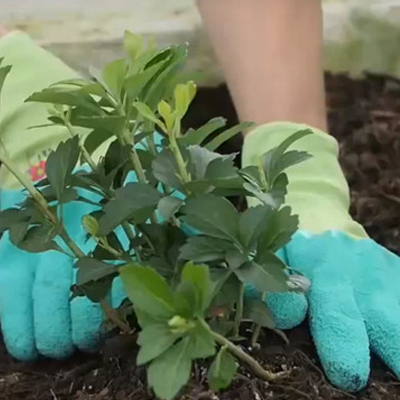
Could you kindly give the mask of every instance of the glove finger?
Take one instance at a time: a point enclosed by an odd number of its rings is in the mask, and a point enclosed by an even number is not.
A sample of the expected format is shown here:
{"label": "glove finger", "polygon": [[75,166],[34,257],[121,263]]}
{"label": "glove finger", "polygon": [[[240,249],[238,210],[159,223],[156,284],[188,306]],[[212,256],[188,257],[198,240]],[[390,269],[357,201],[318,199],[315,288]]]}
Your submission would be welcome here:
{"label": "glove finger", "polygon": [[119,276],[114,279],[112,287],[111,296],[111,305],[114,309],[118,308],[127,297],[124,290],[122,281],[120,277],[121,276]]}
{"label": "glove finger", "polygon": [[9,353],[14,357],[22,361],[29,361],[35,359],[38,354],[36,348],[33,321],[32,296],[32,289],[35,273],[35,267],[38,261],[39,255],[20,251],[9,241],[8,232],[3,234],[0,244],[0,305],[1,327],[5,344]]}
{"label": "glove finger", "polygon": [[330,381],[336,386],[344,390],[353,391],[358,391],[366,385],[369,374],[369,342],[363,318],[355,300],[349,269],[356,265],[357,257],[354,248],[354,241],[344,234],[328,232],[321,235],[308,236],[298,234],[286,249],[287,257],[291,266],[301,271],[306,271],[312,283],[307,296],[309,304],[310,328],[316,348],[324,369]]}
{"label": "glove finger", "polygon": [[[91,300],[86,297],[75,297],[70,303],[72,334],[72,341],[81,351],[88,352],[92,352],[97,350],[100,342],[100,329],[103,319],[103,312],[100,305],[91,301]],[[74,272],[75,276],[77,272],[75,268]]]}
{"label": "glove finger", "polygon": [[389,272],[384,275],[390,285],[392,286],[391,291],[392,295],[394,295],[399,305],[400,305],[400,279],[390,279],[393,277],[397,277],[400,271],[400,257],[386,249],[378,245],[376,245],[380,248],[381,252],[385,258],[388,268]]}
{"label": "glove finger", "polygon": [[[275,322],[276,328],[285,330],[294,328],[303,322],[307,313],[308,306],[306,298],[304,294],[292,293],[268,293],[265,300],[273,316]],[[277,254],[281,259],[287,263],[285,251],[284,253],[283,249],[277,252]]]}
{"label": "glove finger", "polygon": [[65,358],[72,354],[75,348],[72,341],[71,328],[71,319],[69,303],[70,289],[72,283],[73,273],[73,260],[69,257],[56,251],[50,251],[40,254],[40,256],[33,288],[34,323],[36,342],[39,352],[48,357],[55,358]]}
{"label": "glove finger", "polygon": [[[397,257],[387,251],[371,240],[364,240],[359,243],[360,273],[357,279],[358,283],[356,293],[356,298],[364,318],[372,350],[400,377],[400,306],[398,300],[398,279],[395,279],[400,270],[399,261]],[[367,253],[368,257],[364,257]]]}

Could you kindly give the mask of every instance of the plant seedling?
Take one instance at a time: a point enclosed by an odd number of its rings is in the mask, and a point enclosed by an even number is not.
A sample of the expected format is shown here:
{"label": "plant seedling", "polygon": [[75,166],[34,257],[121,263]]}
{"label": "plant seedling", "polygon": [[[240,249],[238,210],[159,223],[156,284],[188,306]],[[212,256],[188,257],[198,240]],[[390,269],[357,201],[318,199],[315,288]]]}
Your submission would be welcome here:
{"label": "plant seedling", "polygon": [[[85,296],[101,304],[108,318],[121,329],[129,332],[132,327],[109,306],[107,299],[113,280],[119,275],[140,326],[138,364],[147,366],[149,384],[160,399],[173,399],[189,379],[193,362],[198,359],[211,359],[207,377],[212,390],[227,388],[235,375],[238,363],[243,362],[258,377],[270,381],[286,375],[267,371],[235,343],[240,337],[240,326],[245,321],[253,322],[256,340],[260,327],[274,328],[274,323],[264,299],[266,293],[299,290],[283,261],[274,253],[288,242],[298,226],[298,219],[284,203],[288,181],[284,170],[310,157],[307,153],[287,150],[292,143],[312,133],[308,130],[297,132],[261,157],[257,165],[239,169],[233,164],[236,154],[222,155],[216,151],[224,142],[253,125],[246,122],[224,130],[225,120],[216,117],[198,129],[183,130],[182,121],[196,93],[196,85],[191,81],[182,81],[179,71],[187,56],[187,47],[182,45],[159,49],[151,44],[146,45],[141,37],[126,31],[124,43],[127,56],[110,63],[101,71],[91,71],[90,79],[76,79],[59,82],[30,96],[26,101],[50,104],[47,126],[63,125],[71,137],[62,143],[49,155],[46,166],[46,178],[33,185],[4,152],[0,152],[0,160],[16,177],[28,192],[22,203],[1,212],[0,233],[8,231],[11,242],[20,249],[32,252],[59,251],[76,260],[77,280],[72,290],[74,296]],[[73,222],[77,226],[82,225],[92,246],[91,251],[83,253],[81,244],[68,234],[63,217],[63,209],[73,201],[91,205],[93,211]],[[227,198],[233,195],[255,197],[260,201],[258,206],[239,212]],[[245,298],[245,288],[253,286],[260,293],[258,297]],[[0,89],[11,67],[0,65]],[[102,146],[108,148],[97,161],[93,154]],[[78,136],[77,127],[86,129],[86,134]]]}

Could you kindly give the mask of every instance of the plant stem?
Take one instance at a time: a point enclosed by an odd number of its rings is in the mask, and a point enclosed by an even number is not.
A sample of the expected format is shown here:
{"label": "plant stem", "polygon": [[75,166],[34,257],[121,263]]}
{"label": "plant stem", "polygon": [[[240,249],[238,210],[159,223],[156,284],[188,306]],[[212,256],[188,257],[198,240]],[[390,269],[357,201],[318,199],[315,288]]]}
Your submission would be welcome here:
{"label": "plant stem", "polygon": [[[96,164],[85,147],[84,144],[79,141],[79,146],[83,156],[85,160],[89,165],[93,171],[97,171],[97,166]],[[78,136],[75,132],[69,120],[65,118],[64,120],[63,120],[66,127],[69,132],[71,137],[73,138],[76,136]]]}
{"label": "plant stem", "polygon": [[107,300],[104,299],[100,301],[100,304],[102,308],[108,319],[112,322],[124,332],[129,334],[131,330],[129,325],[122,321],[118,316],[116,311],[112,308],[110,306]]}
{"label": "plant stem", "polygon": [[130,153],[130,158],[132,165],[136,172],[138,179],[139,182],[143,183],[147,183],[147,181],[142,164],[138,155],[136,149],[134,145],[134,141],[129,140],[129,133],[128,128],[125,127],[122,133],[118,136],[121,142],[125,145],[130,145],[132,146],[132,150]]}
{"label": "plant stem", "polygon": [[86,256],[81,250],[72,240],[69,236],[65,229],[60,222],[57,217],[51,210],[46,200],[27,177],[25,177],[14,163],[4,154],[0,154],[0,162],[4,164],[6,167],[15,177],[26,189],[30,194],[36,203],[40,208],[49,221],[55,226],[60,228],[59,234],[67,246],[76,257],[81,258]]}
{"label": "plant stem", "polygon": [[135,148],[133,146],[131,154],[131,160],[132,162],[138,177],[138,181],[142,183],[147,183],[147,180],[140,160],[137,152]]}
{"label": "plant stem", "polygon": [[[80,148],[82,152],[83,157],[87,163],[88,163],[94,173],[97,171],[97,166],[95,162],[83,144],[80,143]],[[130,240],[134,240],[135,236],[131,228],[127,222],[125,221],[122,225],[124,231],[127,236]],[[77,135],[68,119],[64,119],[64,121],[65,125],[69,132],[71,136],[71,137],[75,137]],[[113,194],[109,192],[105,192],[106,196],[109,200],[110,199],[112,198]]]}
{"label": "plant stem", "polygon": [[256,376],[266,381],[271,382],[275,381],[278,379],[283,378],[289,375],[290,371],[286,371],[275,373],[266,370],[252,357],[245,352],[239,347],[234,344],[223,336],[211,330],[208,324],[203,319],[199,319],[200,323],[210,332],[214,339],[219,345],[224,346],[235,356],[247,364],[254,374]]}
{"label": "plant stem", "polygon": [[261,326],[257,324],[254,324],[254,327],[251,339],[251,346],[254,347],[256,346],[261,330]]}
{"label": "plant stem", "polygon": [[170,143],[170,148],[174,156],[177,163],[181,179],[183,183],[189,183],[191,180],[190,174],[187,170],[186,168],[186,164],[180,151],[175,135],[173,133],[169,135]]}
{"label": "plant stem", "polygon": [[[254,324],[254,327],[251,340],[251,345],[254,347],[256,344],[258,340],[261,330],[261,326],[257,324]],[[262,292],[261,297],[264,301],[266,297],[266,292]]]}
{"label": "plant stem", "polygon": [[236,307],[235,319],[235,323],[234,336],[237,337],[239,336],[239,331],[243,316],[243,311],[244,291],[244,283],[240,282],[239,291],[239,298]]}
{"label": "plant stem", "polygon": [[259,174],[260,181],[262,188],[263,191],[267,191],[269,188],[269,187],[265,174],[263,167],[262,161],[262,157],[260,157],[257,166]]}

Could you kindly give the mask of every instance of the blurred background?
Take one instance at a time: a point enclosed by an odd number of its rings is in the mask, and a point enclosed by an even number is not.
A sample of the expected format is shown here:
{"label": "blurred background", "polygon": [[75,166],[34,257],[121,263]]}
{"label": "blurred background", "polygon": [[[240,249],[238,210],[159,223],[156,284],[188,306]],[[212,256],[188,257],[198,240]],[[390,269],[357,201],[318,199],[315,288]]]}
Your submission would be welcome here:
{"label": "blurred background", "polygon": [[[90,64],[99,67],[107,61],[119,56],[121,49],[121,39],[123,31],[127,29],[137,33],[156,36],[161,45],[186,41],[191,44],[188,68],[193,71],[202,71],[201,84],[208,86],[221,83],[223,79],[208,41],[203,31],[200,19],[193,0],[116,0],[110,1],[86,0],[1,0],[0,22],[9,28],[17,28],[27,32],[39,43],[45,46],[73,67],[84,72]],[[400,76],[400,0],[324,0],[325,40],[325,54],[326,70],[334,72],[348,72],[356,76],[365,70],[378,73]]]}

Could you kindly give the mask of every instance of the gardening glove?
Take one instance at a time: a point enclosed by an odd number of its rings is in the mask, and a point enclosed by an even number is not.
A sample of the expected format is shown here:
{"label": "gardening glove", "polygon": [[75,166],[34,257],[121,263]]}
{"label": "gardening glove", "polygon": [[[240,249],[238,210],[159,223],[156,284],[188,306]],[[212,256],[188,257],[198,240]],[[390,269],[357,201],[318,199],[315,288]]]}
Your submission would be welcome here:
{"label": "gardening glove", "polygon": [[[74,260],[56,251],[50,251],[43,253],[30,253],[20,250],[10,242],[8,232],[0,240],[0,308],[1,326],[6,346],[11,355],[20,360],[33,360],[39,353],[52,358],[63,358],[71,354],[76,347],[82,350],[94,350],[99,340],[99,327],[102,321],[102,312],[99,306],[86,298],[80,297],[69,302],[70,288],[74,281]],[[12,69],[4,83],[0,113],[0,138],[11,159],[33,181],[43,178],[45,170],[45,161],[50,151],[56,147],[58,143],[69,138],[68,134],[63,128],[57,127],[26,130],[33,125],[43,124],[47,116],[46,105],[34,103],[22,103],[31,94],[63,79],[75,78],[76,74],[59,60],[36,45],[26,35],[19,33],[11,33],[0,40],[0,57],[4,57],[3,65],[12,65]],[[82,216],[94,210],[94,206],[80,202],[73,202],[64,206],[64,218],[68,233],[84,252],[90,251],[95,244],[85,241],[85,233],[80,222]],[[10,172],[2,165],[0,172],[0,199],[1,209],[13,207],[25,199],[25,193]],[[113,288],[112,307],[121,300],[121,286],[117,280]]]}
{"label": "gardening glove", "polygon": [[[287,264],[311,280],[311,287],[307,294],[310,328],[320,360],[330,381],[339,388],[350,391],[360,390],[367,384],[370,368],[370,349],[378,356],[400,377],[400,281],[398,277],[400,270],[400,259],[396,256],[370,239],[360,224],[353,220],[349,214],[349,189],[338,162],[338,144],[334,138],[313,128],[314,134],[305,137],[291,146],[291,150],[308,151],[312,158],[287,170],[289,182],[286,204],[292,207],[294,213],[299,215],[300,230],[282,252]],[[289,123],[271,123],[257,128],[246,137],[243,152],[243,165],[252,165],[267,151],[276,146],[295,132],[310,127]],[[300,320],[304,312],[301,295],[288,296],[282,294],[267,296],[267,301],[280,325],[292,326]]]}

